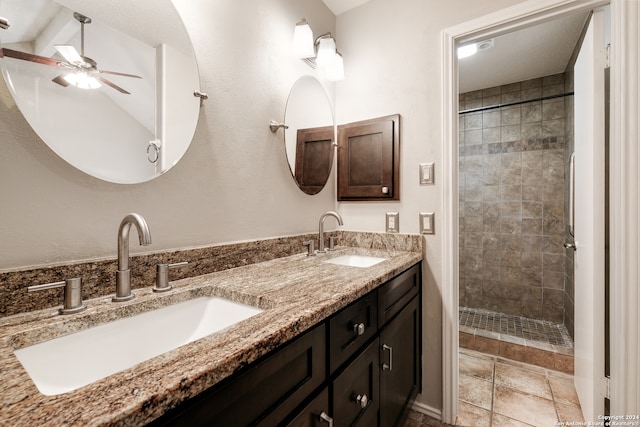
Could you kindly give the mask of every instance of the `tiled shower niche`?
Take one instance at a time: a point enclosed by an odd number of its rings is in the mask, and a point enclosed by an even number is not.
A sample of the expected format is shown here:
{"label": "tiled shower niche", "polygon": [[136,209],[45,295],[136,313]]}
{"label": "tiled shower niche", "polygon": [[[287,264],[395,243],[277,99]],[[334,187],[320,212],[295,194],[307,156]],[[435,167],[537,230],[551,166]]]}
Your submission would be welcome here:
{"label": "tiled shower niche", "polygon": [[[459,118],[460,142],[460,306],[468,307],[563,323],[565,252],[563,247],[565,227],[564,213],[565,107],[565,96],[551,99],[476,112],[462,113]],[[462,94],[459,99],[460,111],[565,93],[564,74],[559,74]]]}

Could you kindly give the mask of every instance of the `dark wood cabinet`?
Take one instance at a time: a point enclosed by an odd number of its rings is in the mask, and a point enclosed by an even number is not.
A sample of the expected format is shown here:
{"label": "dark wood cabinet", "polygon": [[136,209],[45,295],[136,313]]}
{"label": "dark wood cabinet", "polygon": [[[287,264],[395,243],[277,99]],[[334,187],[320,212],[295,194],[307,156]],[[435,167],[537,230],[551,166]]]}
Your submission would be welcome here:
{"label": "dark wood cabinet", "polygon": [[421,373],[420,305],[417,297],[414,297],[382,331],[380,335],[380,362],[381,366],[380,379],[380,426],[399,426],[402,420],[405,410],[415,398],[420,387]]}
{"label": "dark wood cabinet", "polygon": [[400,118],[399,114],[346,124],[338,126],[338,201],[361,200],[399,200],[399,170]]}
{"label": "dark wood cabinet", "polygon": [[380,388],[379,381],[379,340],[376,338],[350,363],[346,367],[332,383],[332,402],[334,427],[369,427],[378,425],[379,392]]}
{"label": "dark wood cabinet", "polygon": [[407,408],[421,389],[421,318],[420,263],[392,279],[273,352],[152,422],[151,426],[263,426],[322,427],[332,426],[390,427],[399,425]]}
{"label": "dark wood cabinet", "polygon": [[285,423],[286,427],[328,427],[332,419],[329,415],[329,390],[327,386],[319,394],[300,410],[291,421]]}
{"label": "dark wood cabinet", "polygon": [[330,318],[329,323],[329,341],[328,345],[329,351],[329,372],[332,373],[366,343],[378,333],[378,308],[377,293],[373,292],[357,301]]}
{"label": "dark wood cabinet", "polygon": [[275,426],[326,381],[326,329],[323,323],[287,344],[273,354],[251,365],[239,373],[186,402],[154,422],[151,426],[162,426],[209,427],[213,425],[228,426],[247,426],[252,425]]}

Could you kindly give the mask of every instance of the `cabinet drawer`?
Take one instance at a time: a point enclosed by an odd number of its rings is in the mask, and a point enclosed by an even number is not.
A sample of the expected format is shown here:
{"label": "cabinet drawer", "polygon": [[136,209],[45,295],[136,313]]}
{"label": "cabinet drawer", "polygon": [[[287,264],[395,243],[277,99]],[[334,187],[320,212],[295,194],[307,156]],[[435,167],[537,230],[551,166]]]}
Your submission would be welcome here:
{"label": "cabinet drawer", "polygon": [[332,387],[332,402],[334,427],[350,426],[373,427],[378,425],[379,393],[379,339],[375,339],[357,358],[350,363],[347,367],[334,381]]}
{"label": "cabinet drawer", "polygon": [[380,287],[378,296],[379,300],[379,325],[381,327],[402,309],[419,291],[421,283],[420,276],[421,270],[420,263],[396,277]]}
{"label": "cabinet drawer", "polygon": [[307,405],[295,415],[293,419],[285,424],[286,427],[328,427],[331,417],[328,416],[329,412],[329,391],[327,387]]}
{"label": "cabinet drawer", "polygon": [[214,425],[238,427],[252,425],[275,425],[287,416],[324,382],[326,365],[326,330],[323,323],[283,347],[269,356],[223,384],[217,385],[195,397],[158,420],[152,426],[209,426]]}
{"label": "cabinet drawer", "polygon": [[329,321],[329,368],[332,373],[377,333],[378,325],[378,311],[377,294],[375,291],[366,296],[341,311],[332,317]]}

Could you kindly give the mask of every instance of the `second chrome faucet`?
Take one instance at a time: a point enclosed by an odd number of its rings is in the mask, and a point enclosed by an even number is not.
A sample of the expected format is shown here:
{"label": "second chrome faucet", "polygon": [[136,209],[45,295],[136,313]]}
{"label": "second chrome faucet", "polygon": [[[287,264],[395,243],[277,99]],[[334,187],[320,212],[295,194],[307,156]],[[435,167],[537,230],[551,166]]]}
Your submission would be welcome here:
{"label": "second chrome faucet", "polygon": [[134,296],[131,290],[131,273],[129,267],[129,238],[130,230],[133,225],[137,228],[140,245],[145,246],[151,244],[151,235],[147,224],[143,217],[136,213],[130,213],[125,216],[121,222],[118,233],[118,268],[116,272],[116,293],[112,300],[117,302],[131,300]]}
{"label": "second chrome faucet", "polygon": [[319,224],[319,241],[317,253],[325,253],[326,251],[324,247],[324,235],[323,228],[325,219],[329,216],[333,217],[337,220],[339,225],[341,226],[343,225],[343,221],[341,217],[337,212],[333,211],[327,211],[320,217]]}

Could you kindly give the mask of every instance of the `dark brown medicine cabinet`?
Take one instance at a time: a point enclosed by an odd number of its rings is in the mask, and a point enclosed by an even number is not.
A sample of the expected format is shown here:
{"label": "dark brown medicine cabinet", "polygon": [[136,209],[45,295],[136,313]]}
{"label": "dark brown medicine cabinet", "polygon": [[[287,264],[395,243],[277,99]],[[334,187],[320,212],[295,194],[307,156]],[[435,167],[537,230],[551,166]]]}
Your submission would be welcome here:
{"label": "dark brown medicine cabinet", "polygon": [[207,426],[234,427],[256,426],[317,427],[396,427],[402,425],[408,408],[421,390],[422,307],[421,286],[421,264],[418,263],[308,330],[225,380],[184,403],[150,424],[149,427],[203,427]]}
{"label": "dark brown medicine cabinet", "polygon": [[396,201],[400,200],[399,190],[400,114],[388,116],[345,124],[338,126],[338,152],[337,157],[338,179],[338,201],[378,201],[387,200]]}

